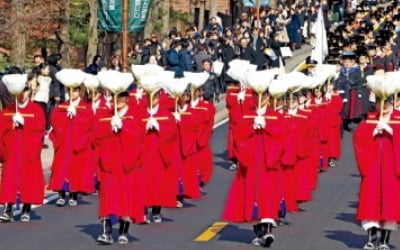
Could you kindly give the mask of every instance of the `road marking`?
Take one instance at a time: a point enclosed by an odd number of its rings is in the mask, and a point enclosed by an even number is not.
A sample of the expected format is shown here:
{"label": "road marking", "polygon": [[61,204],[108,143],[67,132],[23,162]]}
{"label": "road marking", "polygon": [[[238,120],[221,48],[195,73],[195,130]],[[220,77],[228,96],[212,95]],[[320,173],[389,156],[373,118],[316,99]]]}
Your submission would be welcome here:
{"label": "road marking", "polygon": [[229,120],[229,118],[226,118],[224,119],[213,126],[213,129],[215,129],[228,122]]}
{"label": "road marking", "polygon": [[[53,194],[48,196],[43,200],[43,204],[41,205],[33,205],[31,208],[32,210],[40,207],[58,198],[60,196],[56,193]],[[22,205],[21,203],[21,208],[19,210],[15,210],[13,211],[13,215],[16,216],[20,214],[21,214],[22,210]]]}
{"label": "road marking", "polygon": [[194,241],[199,242],[205,242],[210,240],[217,235],[217,233],[221,231],[224,227],[228,225],[230,223],[224,222],[214,222],[213,225],[208,228],[196,238],[195,239]]}

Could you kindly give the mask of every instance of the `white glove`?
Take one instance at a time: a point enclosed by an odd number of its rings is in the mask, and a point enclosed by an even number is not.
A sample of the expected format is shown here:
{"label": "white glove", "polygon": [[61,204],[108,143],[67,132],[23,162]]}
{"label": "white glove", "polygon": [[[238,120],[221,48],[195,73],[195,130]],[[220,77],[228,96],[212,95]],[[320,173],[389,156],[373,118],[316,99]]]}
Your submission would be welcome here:
{"label": "white glove", "polygon": [[264,117],[259,115],[255,117],[253,127],[255,129],[264,129],[266,125],[266,122]]}
{"label": "white glove", "polygon": [[391,135],[393,135],[393,130],[389,125],[389,124],[384,121],[380,120],[382,121],[379,121],[376,127],[373,132],[373,136],[375,136],[379,134],[383,134],[382,133],[384,130]]}
{"label": "white glove", "polygon": [[139,102],[142,98],[142,92],[136,92],[135,95],[136,100]]}
{"label": "white glove", "polygon": [[156,119],[155,119],[152,117],[150,117],[147,122],[146,127],[147,132],[148,130],[155,129],[155,130],[159,131],[159,124]]}
{"label": "white glove", "polygon": [[14,114],[12,118],[13,122],[15,125],[15,127],[23,126],[24,124],[24,119],[22,115],[20,115],[22,114],[18,112]]}
{"label": "white glove", "polygon": [[345,97],[343,100],[343,103],[347,103],[348,101],[347,97],[346,99]]}
{"label": "white glove", "polygon": [[118,132],[122,127],[123,125],[122,120],[119,116],[115,115],[114,115],[111,120],[111,126],[114,133]]}
{"label": "white glove", "polygon": [[174,117],[176,122],[179,123],[181,121],[181,117],[180,113],[176,112],[175,112],[173,113],[172,113]]}
{"label": "white glove", "polygon": [[68,118],[72,119],[72,118],[76,116],[77,111],[75,107],[76,106],[70,105],[67,109],[67,114]]}
{"label": "white glove", "polygon": [[243,90],[239,92],[237,96],[237,99],[239,103],[240,103],[244,102],[245,98],[245,93],[247,92]]}

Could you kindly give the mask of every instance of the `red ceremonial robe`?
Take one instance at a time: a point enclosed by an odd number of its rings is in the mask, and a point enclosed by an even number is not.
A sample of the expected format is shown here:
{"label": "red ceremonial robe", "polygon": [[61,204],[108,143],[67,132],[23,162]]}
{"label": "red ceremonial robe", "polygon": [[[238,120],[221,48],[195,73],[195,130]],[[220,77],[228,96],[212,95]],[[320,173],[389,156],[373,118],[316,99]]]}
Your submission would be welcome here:
{"label": "red ceremonial robe", "polygon": [[69,191],[76,192],[90,193],[94,192],[94,176],[95,166],[93,166],[92,138],[93,113],[91,105],[81,100],[76,108],[77,112],[76,116],[71,119],[67,118],[67,110],[69,102],[57,106],[53,111],[51,117],[51,121],[53,129],[50,135],[55,152],[52,167],[52,172],[48,189],[58,191],[63,189],[64,180],[69,182]]}
{"label": "red ceremonial robe", "polygon": [[126,113],[121,117],[123,124],[122,129],[116,133],[113,132],[110,122],[113,115],[113,111],[109,111],[108,115],[103,112],[103,116],[97,116],[94,124],[95,144],[100,162],[100,177],[101,181],[100,190],[99,215],[100,218],[111,215],[122,216],[129,216],[134,222],[141,223],[144,221],[144,184],[145,180],[141,166],[141,155],[143,147],[144,133],[142,118],[132,107],[129,107]]}
{"label": "red ceremonial robe", "polygon": [[[310,128],[307,124],[308,117],[303,115],[298,114],[294,115],[285,114],[284,117],[286,121],[287,133],[287,138],[285,143],[283,155],[281,159],[282,167],[283,192],[286,203],[287,209],[288,211],[293,212],[298,211],[297,198],[297,192],[298,188],[304,188],[304,185],[298,185],[298,183],[304,181],[296,175],[296,165],[299,160],[304,154],[300,151],[304,148],[303,144],[308,140],[307,135]],[[302,192],[310,192],[308,189]]]}
{"label": "red ceremonial robe", "polygon": [[329,128],[329,120],[328,116],[329,116],[328,104],[327,100],[323,97],[321,101],[321,103],[317,103],[316,98],[312,97],[310,104],[310,108],[315,111],[317,122],[318,132],[320,145],[319,150],[320,150],[319,154],[322,161],[319,166],[323,169],[327,169],[328,167],[329,144],[329,141],[328,143],[330,129]]}
{"label": "red ceremonial robe", "polygon": [[199,150],[198,149],[197,155],[199,162],[200,179],[202,183],[208,183],[211,179],[213,168],[213,155],[210,144],[214,123],[214,118],[216,110],[214,104],[208,101],[199,101],[198,105],[194,107],[192,105],[191,109],[201,112],[201,124],[199,128],[198,140],[197,142]]}
{"label": "red ceremonial robe", "polygon": [[[179,154],[177,144],[177,127],[174,119],[171,114],[171,112],[158,106],[158,110],[153,116],[158,122],[160,131],[152,129],[146,132],[142,157],[142,164],[144,175],[146,181],[145,186],[145,206],[176,207],[176,198],[178,194],[178,182],[177,159],[179,158]],[[145,115],[146,119],[141,120],[145,126],[147,121],[150,116],[148,112]]]}
{"label": "red ceremonial robe", "polygon": [[148,97],[147,93],[143,91],[142,93],[142,97],[139,99],[136,98],[137,89],[136,89],[129,92],[129,100],[128,104],[136,110],[143,114],[146,110],[146,108],[148,104]]}
{"label": "red ceremonial robe", "polygon": [[24,118],[24,126],[14,129],[12,118],[16,111],[15,105],[10,105],[1,112],[0,117],[0,142],[2,150],[3,160],[3,169],[1,178],[0,195],[0,203],[15,203],[19,191],[21,203],[38,204],[42,204],[44,196],[44,178],[41,159],[42,140],[45,132],[45,119],[43,111],[39,105],[29,101],[25,107],[17,109]]}
{"label": "red ceremonial robe", "polygon": [[[266,125],[265,129],[256,130],[253,128],[254,118],[247,119],[243,119],[241,123],[236,126],[234,132],[237,139],[235,146],[239,163],[239,167],[233,180],[227,199],[223,217],[226,220],[234,222],[248,222],[265,218],[277,219],[278,215],[280,197],[278,187],[278,168],[283,146],[282,142],[285,138],[285,129],[282,125],[282,116],[268,108],[266,114]],[[245,114],[255,117],[257,112],[253,109],[253,113]],[[254,207],[257,203],[257,208]]]}
{"label": "red ceremonial robe", "polygon": [[182,186],[183,190],[179,190],[179,194],[192,199],[197,199],[201,196],[200,192],[199,183],[199,171],[198,167],[199,165],[198,159],[199,160],[196,156],[197,150],[196,140],[198,131],[197,120],[195,116],[196,113],[188,105],[186,110],[181,112],[181,119],[179,123],[177,123],[178,131],[178,138],[179,150],[181,158],[181,162],[179,164],[178,173],[179,181],[182,182],[178,184]]}
{"label": "red ceremonial robe", "polygon": [[361,178],[359,197],[359,204],[357,214],[357,220],[362,220],[377,221],[381,222],[390,221],[400,222],[400,161],[400,126],[397,124],[389,124],[393,130],[393,135],[388,134],[385,130],[381,135],[373,136],[373,132],[379,119],[377,115],[375,119],[369,119],[361,123],[355,131],[353,140],[356,159]]}
{"label": "red ceremonial robe", "polygon": [[295,174],[298,180],[297,185],[297,192],[296,196],[298,201],[310,201],[312,198],[311,193],[316,187],[316,185],[318,174],[317,172],[320,160],[320,154],[319,147],[320,145],[316,113],[310,109],[299,109],[297,113],[301,115],[307,116],[307,128],[305,138],[307,138],[300,146],[298,150],[298,154],[299,158],[296,163],[295,170]]}
{"label": "red ceremonial robe", "polygon": [[341,129],[342,121],[341,112],[343,108],[343,104],[342,97],[337,93],[333,93],[330,101],[328,101],[327,111],[328,117],[327,116],[328,122],[328,131],[329,129],[328,137],[327,154],[328,158],[332,158],[339,159],[341,154]]}

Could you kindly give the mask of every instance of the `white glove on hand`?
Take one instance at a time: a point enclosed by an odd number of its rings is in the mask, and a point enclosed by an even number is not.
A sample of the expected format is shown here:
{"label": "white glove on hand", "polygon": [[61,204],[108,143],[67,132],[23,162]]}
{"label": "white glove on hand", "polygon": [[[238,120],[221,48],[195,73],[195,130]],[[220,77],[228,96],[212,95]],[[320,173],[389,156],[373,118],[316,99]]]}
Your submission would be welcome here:
{"label": "white glove on hand", "polygon": [[153,129],[157,130],[158,132],[159,130],[159,124],[156,119],[155,120],[152,116],[151,118],[149,118],[146,125],[146,129],[147,131]]}
{"label": "white glove on hand", "polygon": [[122,119],[118,116],[114,115],[111,120],[111,126],[114,133],[117,133],[121,128],[122,130],[123,122],[122,124]]}
{"label": "white glove on hand", "polygon": [[68,118],[72,119],[72,118],[76,116],[77,111],[75,107],[71,105],[67,108],[67,114]]}
{"label": "white glove on hand", "polygon": [[173,113],[172,113],[174,117],[176,122],[179,123],[181,121],[181,117],[180,113],[176,112],[175,112]]}
{"label": "white glove on hand", "polygon": [[389,125],[387,122],[383,121],[379,121],[376,127],[373,132],[373,136],[376,136],[378,134],[382,134],[382,133],[384,130],[391,135],[393,135],[393,130]]}
{"label": "white glove on hand", "polygon": [[264,117],[259,115],[255,117],[253,127],[255,129],[264,129],[266,125],[266,122]]}
{"label": "white glove on hand", "polygon": [[243,103],[245,99],[245,95],[246,91],[243,90],[239,92],[237,96],[237,99],[239,103]]}
{"label": "white glove on hand", "polygon": [[13,122],[15,125],[15,127],[23,126],[24,124],[24,119],[22,115],[20,115],[22,114],[18,112],[14,114],[12,118]]}
{"label": "white glove on hand", "polygon": [[347,97],[346,99],[345,97],[343,100],[343,103],[347,103],[348,101]]}

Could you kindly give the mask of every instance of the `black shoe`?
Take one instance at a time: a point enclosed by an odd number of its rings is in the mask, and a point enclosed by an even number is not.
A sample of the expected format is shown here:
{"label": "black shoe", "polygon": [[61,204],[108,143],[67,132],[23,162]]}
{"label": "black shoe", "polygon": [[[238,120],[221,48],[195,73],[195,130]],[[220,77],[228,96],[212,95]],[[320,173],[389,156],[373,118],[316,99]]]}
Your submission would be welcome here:
{"label": "black shoe", "polygon": [[333,168],[331,167],[336,167],[336,159],[332,158],[329,160],[328,166],[329,164],[329,168],[330,167]]}
{"label": "black shoe", "polygon": [[112,226],[111,219],[103,219],[102,222],[103,229],[103,233],[102,234],[98,236],[97,241],[102,244],[108,245],[113,243],[112,232]]}
{"label": "black shoe", "polygon": [[128,244],[128,235],[130,223],[129,221],[120,220],[119,235],[118,240],[118,244],[119,244],[123,245]]}
{"label": "black shoe", "polygon": [[390,250],[389,243],[391,232],[392,231],[383,229],[381,231],[381,237],[379,243],[379,245],[377,249],[382,250]]}
{"label": "black shoe", "polygon": [[375,250],[377,247],[377,240],[378,242],[377,233],[378,229],[375,227],[374,227],[367,230],[368,236],[368,242],[364,245],[363,249],[366,250]]}
{"label": "black shoe", "polygon": [[3,222],[12,222],[14,221],[13,214],[12,212],[5,212],[1,215],[0,216],[0,221]]}

